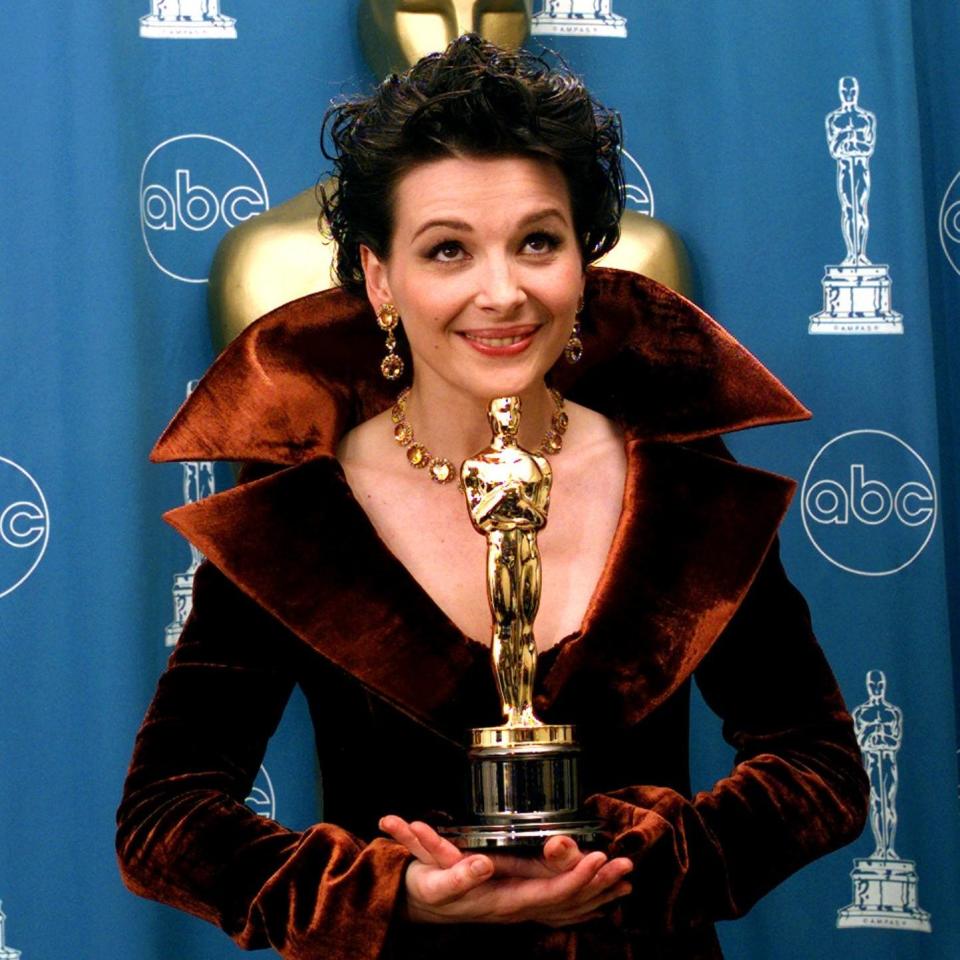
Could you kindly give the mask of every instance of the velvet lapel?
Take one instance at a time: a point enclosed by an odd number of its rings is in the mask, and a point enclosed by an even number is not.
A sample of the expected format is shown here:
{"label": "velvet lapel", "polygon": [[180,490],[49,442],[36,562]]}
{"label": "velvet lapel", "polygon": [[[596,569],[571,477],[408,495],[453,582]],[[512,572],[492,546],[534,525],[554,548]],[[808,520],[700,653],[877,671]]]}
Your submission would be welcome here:
{"label": "velvet lapel", "polygon": [[[170,512],[166,518],[245,591],[314,648],[386,700],[449,739],[460,742],[467,727],[500,722],[487,647],[463,636],[385,547],[350,494],[338,464],[326,456]],[[684,447],[633,440],[628,443],[628,476],[620,527],[581,633],[544,655],[538,675],[539,710],[559,715],[565,702],[589,692],[591,701],[608,705],[607,722],[632,725],[657,705],[687,677],[728,622],[760,566],[792,494],[793,482]]]}
{"label": "velvet lapel", "polygon": [[793,495],[794,481],[685,447],[634,440],[628,443],[628,473],[623,516],[610,556],[579,638],[546,653],[537,708],[553,720],[583,715],[576,704],[587,703],[589,719],[607,725],[634,725],[682,685],[726,626],[755,577]]}
{"label": "velvet lapel", "polygon": [[389,703],[460,744],[465,726],[499,722],[496,692],[486,647],[467,640],[387,549],[352,496],[336,459],[323,457],[166,513],[165,519],[195,545],[240,588],[326,658],[346,670]]}

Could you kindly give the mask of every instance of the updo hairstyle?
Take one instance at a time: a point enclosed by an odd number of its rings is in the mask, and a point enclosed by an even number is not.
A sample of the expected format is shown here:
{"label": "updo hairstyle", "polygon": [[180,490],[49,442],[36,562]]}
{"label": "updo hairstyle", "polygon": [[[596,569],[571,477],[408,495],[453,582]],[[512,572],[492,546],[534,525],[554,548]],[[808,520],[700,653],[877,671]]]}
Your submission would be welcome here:
{"label": "updo hairstyle", "polygon": [[443,52],[424,57],[403,74],[388,76],[369,97],[334,103],[324,117],[321,140],[324,156],[332,161],[337,184],[330,190],[319,187],[318,196],[329,233],[338,245],[335,269],[341,285],[351,293],[365,294],[359,247],[365,243],[381,260],[389,257],[393,223],[393,194],[400,177],[419,164],[449,157],[528,156],[555,161],[568,183],[575,229],[585,265],[597,260],[617,243],[625,191],[620,160],[621,132],[619,114],[599,104],[568,69],[551,67],[544,58],[525,51],[506,51],[470,33],[453,41]]}

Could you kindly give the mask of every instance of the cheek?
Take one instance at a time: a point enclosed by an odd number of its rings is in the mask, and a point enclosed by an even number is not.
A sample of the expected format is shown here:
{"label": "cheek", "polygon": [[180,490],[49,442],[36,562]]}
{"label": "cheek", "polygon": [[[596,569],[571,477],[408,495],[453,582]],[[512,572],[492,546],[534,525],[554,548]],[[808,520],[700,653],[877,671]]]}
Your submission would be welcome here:
{"label": "cheek", "polygon": [[552,311],[562,325],[568,324],[572,326],[579,302],[581,293],[581,272],[572,270],[569,275],[564,277],[552,287],[548,295]]}
{"label": "cheek", "polygon": [[451,324],[456,320],[464,306],[464,297],[452,286],[426,278],[418,283],[412,283],[401,292],[403,308],[402,314],[408,337],[412,342],[422,343],[425,347],[431,340],[437,340],[443,336]]}

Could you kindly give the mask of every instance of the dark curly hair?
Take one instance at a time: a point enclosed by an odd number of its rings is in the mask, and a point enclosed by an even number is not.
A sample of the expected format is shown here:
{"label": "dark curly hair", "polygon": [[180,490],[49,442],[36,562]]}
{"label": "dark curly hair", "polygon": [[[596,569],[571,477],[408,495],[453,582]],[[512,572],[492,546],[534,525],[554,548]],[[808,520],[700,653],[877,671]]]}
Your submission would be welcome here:
{"label": "dark curly hair", "polygon": [[443,52],[424,57],[403,74],[389,76],[370,96],[332,104],[324,118],[320,144],[325,157],[333,162],[336,185],[331,189],[317,188],[324,221],[337,246],[336,274],[343,288],[362,295],[365,287],[359,249],[365,243],[381,260],[389,256],[392,232],[392,194],[398,179],[418,164],[452,156],[534,156],[556,162],[569,187],[574,225],[585,264],[595,261],[616,244],[625,200],[620,157],[621,130],[619,114],[599,104],[567,67],[553,67],[542,57],[523,51],[506,51],[470,33],[453,41]]}

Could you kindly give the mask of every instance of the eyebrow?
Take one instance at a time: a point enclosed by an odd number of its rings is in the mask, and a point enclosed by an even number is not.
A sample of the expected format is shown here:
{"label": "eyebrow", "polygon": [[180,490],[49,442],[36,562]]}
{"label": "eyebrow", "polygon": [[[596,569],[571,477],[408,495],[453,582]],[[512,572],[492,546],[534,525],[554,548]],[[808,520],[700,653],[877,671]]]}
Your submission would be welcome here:
{"label": "eyebrow", "polygon": [[[423,233],[434,227],[443,227],[469,233],[473,231],[473,227],[468,222],[455,219],[434,219],[426,222],[417,229],[411,239],[414,240]],[[533,222],[555,217],[567,224],[567,218],[559,208],[550,207],[535,211],[522,219],[516,226],[522,228]]]}

